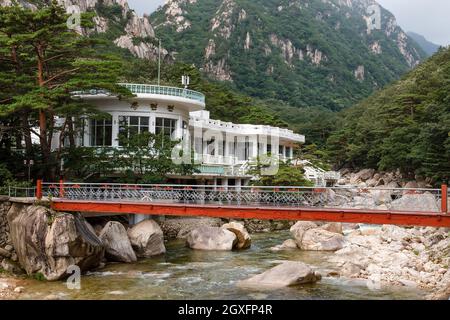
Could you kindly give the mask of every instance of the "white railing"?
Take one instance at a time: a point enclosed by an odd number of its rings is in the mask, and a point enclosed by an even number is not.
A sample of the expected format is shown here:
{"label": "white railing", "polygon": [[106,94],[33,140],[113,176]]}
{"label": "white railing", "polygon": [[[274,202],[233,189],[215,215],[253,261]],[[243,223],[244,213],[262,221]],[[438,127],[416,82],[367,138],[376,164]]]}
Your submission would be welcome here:
{"label": "white railing", "polygon": [[187,89],[174,87],[162,86],[143,84],[119,83],[119,85],[123,86],[129,90],[134,94],[148,94],[163,95],[179,97],[195,100],[200,102],[205,103],[205,95],[199,92]]}
{"label": "white railing", "polygon": [[229,122],[225,122],[218,120],[198,118],[199,117],[190,117],[190,125],[194,127],[199,127],[201,128],[219,131],[227,131],[232,132],[238,134],[257,134],[261,135],[270,136],[281,137],[300,142],[304,141],[304,136],[299,134],[294,133],[292,130],[287,129],[268,126],[258,125],[240,124],[236,124]]}
{"label": "white railing", "polygon": [[416,212],[432,212],[444,214],[448,212],[447,203],[442,200],[442,195],[447,196],[447,190],[441,189],[374,188],[344,187],[318,188],[310,187],[285,187],[271,186],[267,187],[253,186],[218,186],[186,185],[137,185],[110,183],[93,184],[79,183],[43,183],[41,195],[53,199],[61,199],[91,201],[115,201],[119,202],[128,201],[151,202],[192,203],[202,203],[240,205],[252,205],[256,206],[265,205],[280,207],[300,207],[358,209],[369,209],[375,211],[386,212],[386,210]]}
{"label": "white railing", "polygon": [[195,154],[195,160],[204,164],[211,165],[227,165],[231,166],[236,164],[238,160],[237,159],[236,157],[230,156],[224,156],[218,155],[218,156],[206,154]]}

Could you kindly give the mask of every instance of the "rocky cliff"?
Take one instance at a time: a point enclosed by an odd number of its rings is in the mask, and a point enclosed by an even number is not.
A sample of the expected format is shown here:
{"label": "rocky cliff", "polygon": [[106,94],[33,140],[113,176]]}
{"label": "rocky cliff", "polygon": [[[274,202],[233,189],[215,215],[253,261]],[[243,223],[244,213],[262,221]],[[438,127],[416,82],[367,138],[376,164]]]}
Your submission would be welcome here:
{"label": "rocky cliff", "polygon": [[[231,81],[240,89],[255,96],[285,100],[296,106],[320,105],[333,109],[340,109],[397,78],[422,60],[426,55],[397,24],[395,17],[372,0],[168,0],[165,6],[151,16],[157,35],[163,35],[169,50],[178,52],[177,58],[196,65],[212,78],[223,81]],[[376,15],[375,4],[379,10],[379,20]]]}
{"label": "rocky cliff", "polygon": [[[130,9],[127,0],[57,0],[61,5],[67,9],[72,14],[74,6],[78,7],[80,12],[84,13],[89,12],[95,12],[93,20],[95,26],[91,29],[87,29],[77,28],[77,31],[85,35],[99,34],[109,39],[117,46],[128,50],[134,55],[140,58],[154,60],[158,57],[158,45],[153,28],[149,20],[148,16],[139,17],[134,10]],[[26,7],[35,8],[40,5],[45,5],[45,1],[30,1],[20,0],[19,3]],[[13,0],[0,0],[0,5],[4,6],[12,4]],[[161,54],[164,58],[170,58],[168,51],[162,48]]]}

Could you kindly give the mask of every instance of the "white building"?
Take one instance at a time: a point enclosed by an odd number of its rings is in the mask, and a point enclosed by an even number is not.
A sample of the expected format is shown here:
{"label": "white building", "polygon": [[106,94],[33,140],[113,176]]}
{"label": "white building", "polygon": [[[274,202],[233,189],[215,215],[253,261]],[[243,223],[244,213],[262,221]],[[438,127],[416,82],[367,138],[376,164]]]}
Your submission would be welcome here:
{"label": "white building", "polygon": [[199,165],[200,173],[187,177],[172,176],[171,179],[185,182],[221,185],[246,185],[252,177],[247,172],[250,161],[259,155],[268,154],[278,154],[281,159],[292,159],[294,146],[305,142],[305,137],[290,130],[260,125],[237,124],[210,119],[209,112],[205,110],[205,97],[202,93],[181,88],[138,84],[121,84],[130,90],[136,96],[127,100],[120,100],[116,97],[105,92],[94,91],[87,93],[75,93],[76,96],[96,106],[99,110],[110,114],[111,118],[106,120],[100,120],[88,119],[81,135],[78,140],[78,145],[92,147],[120,147],[118,136],[122,130],[133,133],[149,132],[158,134],[162,133],[174,139],[189,139],[195,152],[195,158]]}

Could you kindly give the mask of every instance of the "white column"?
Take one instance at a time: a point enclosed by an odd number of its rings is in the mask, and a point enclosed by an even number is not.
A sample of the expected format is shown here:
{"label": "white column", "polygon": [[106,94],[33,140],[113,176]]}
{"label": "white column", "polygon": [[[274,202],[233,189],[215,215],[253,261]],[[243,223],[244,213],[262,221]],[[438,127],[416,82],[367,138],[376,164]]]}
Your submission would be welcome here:
{"label": "white column", "polygon": [[149,132],[153,134],[156,132],[156,117],[154,113],[153,112],[150,116],[150,119]]}
{"label": "white column", "polygon": [[181,139],[182,138],[183,126],[183,119],[181,115],[178,116],[177,125],[177,130],[176,137],[177,139]]}
{"label": "white column", "polygon": [[241,180],[242,179],[238,178],[235,180],[236,190],[237,191],[241,191]]}
{"label": "white column", "polygon": [[294,155],[293,151],[294,147],[292,146],[291,145],[290,152],[290,159],[293,159]]}
{"label": "white column", "polygon": [[259,143],[259,147],[260,145],[261,150],[259,150],[259,155],[266,155],[268,151],[267,152],[268,138],[267,136],[260,136],[258,137]]}
{"label": "white column", "polygon": [[151,217],[147,215],[133,215],[131,219],[132,220],[131,224],[134,225],[135,225],[145,220],[147,220]]}
{"label": "white column", "polygon": [[118,114],[114,113],[112,115],[112,146],[114,147],[118,147],[119,145],[119,118]]}
{"label": "white column", "polygon": [[90,135],[91,137],[90,121],[88,118],[84,118],[84,132],[83,136],[84,144],[83,146],[91,146]]}
{"label": "white column", "polygon": [[249,136],[249,141],[251,145],[250,156],[250,158],[254,158],[258,157],[258,142],[257,135],[253,135]]}
{"label": "white column", "polygon": [[286,147],[284,144],[282,147],[282,151],[283,153],[282,157],[285,161],[286,157]]}
{"label": "white column", "polygon": [[222,185],[226,191],[227,189],[228,191],[228,178],[222,178]]}

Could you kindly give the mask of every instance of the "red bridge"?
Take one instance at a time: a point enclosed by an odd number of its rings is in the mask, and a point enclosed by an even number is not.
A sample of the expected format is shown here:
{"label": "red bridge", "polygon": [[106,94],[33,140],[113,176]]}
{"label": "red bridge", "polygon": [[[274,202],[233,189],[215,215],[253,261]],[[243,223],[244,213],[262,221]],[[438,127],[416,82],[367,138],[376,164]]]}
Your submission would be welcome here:
{"label": "red bridge", "polygon": [[[43,183],[39,180],[37,186],[29,194],[24,196],[34,196],[38,199],[46,198],[50,200],[51,206],[56,211],[79,212],[90,215],[103,214],[131,214],[185,216],[199,216],[244,219],[291,220],[342,222],[352,223],[385,224],[412,226],[450,227],[450,214],[447,203],[450,196],[446,184],[440,189],[409,189],[344,187],[322,188],[292,187],[239,187],[171,185],[136,185],[107,183],[99,184],[66,183],[62,181],[55,183]],[[10,192],[10,196],[19,196],[21,191],[13,188]]]}

